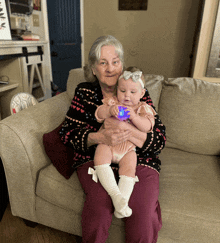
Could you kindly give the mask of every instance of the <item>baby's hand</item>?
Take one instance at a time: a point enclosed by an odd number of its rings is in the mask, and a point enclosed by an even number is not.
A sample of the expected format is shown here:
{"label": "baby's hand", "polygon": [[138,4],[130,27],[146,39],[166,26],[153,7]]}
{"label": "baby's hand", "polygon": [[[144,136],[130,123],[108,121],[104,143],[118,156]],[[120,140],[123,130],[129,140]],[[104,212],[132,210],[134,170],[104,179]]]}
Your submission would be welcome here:
{"label": "baby's hand", "polygon": [[132,107],[126,107],[126,111],[128,111],[128,115],[130,116],[130,120],[134,119],[136,115]]}
{"label": "baby's hand", "polygon": [[112,116],[117,117],[119,112],[118,106],[116,105],[112,105],[109,110],[109,111],[111,115]]}

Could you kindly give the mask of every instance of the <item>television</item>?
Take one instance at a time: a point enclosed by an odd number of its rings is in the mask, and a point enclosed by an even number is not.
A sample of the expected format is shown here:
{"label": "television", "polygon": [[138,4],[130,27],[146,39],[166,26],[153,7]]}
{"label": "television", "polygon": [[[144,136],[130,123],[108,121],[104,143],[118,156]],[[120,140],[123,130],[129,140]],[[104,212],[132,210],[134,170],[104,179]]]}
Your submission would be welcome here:
{"label": "television", "polygon": [[10,6],[10,10],[11,14],[23,14],[28,15],[32,14],[33,10],[33,0],[9,0]]}

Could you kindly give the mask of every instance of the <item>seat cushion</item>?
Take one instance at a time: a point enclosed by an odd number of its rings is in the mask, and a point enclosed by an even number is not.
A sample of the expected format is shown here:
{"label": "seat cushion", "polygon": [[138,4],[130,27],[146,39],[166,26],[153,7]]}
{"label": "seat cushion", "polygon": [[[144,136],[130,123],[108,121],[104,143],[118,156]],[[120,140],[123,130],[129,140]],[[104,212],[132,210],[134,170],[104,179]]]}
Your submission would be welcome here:
{"label": "seat cushion", "polygon": [[[77,173],[75,171],[71,177],[67,180],[60,174],[52,164],[51,164],[40,171],[36,189],[37,196],[50,203],[66,210],[73,211],[81,216],[83,208],[85,199],[85,194],[78,179]],[[113,222],[114,225],[123,226],[123,221],[114,217]]]}
{"label": "seat cushion", "polygon": [[61,175],[65,177],[67,179],[69,179],[73,172],[72,163],[73,165],[72,159],[74,156],[74,151],[70,148],[66,146],[63,144],[59,135],[59,131],[61,128],[62,124],[57,127],[57,128],[50,132],[43,135],[43,142],[46,153],[55,167]]}
{"label": "seat cushion", "polygon": [[220,239],[220,230],[216,230],[220,228],[220,212],[219,208],[220,202],[220,157],[216,156],[202,155],[185,152],[177,149],[165,148],[159,157],[160,157],[162,164],[162,169],[160,175],[160,194],[159,199],[161,206],[163,223],[163,227],[160,233],[164,238],[173,239],[173,242],[217,242],[216,239]]}
{"label": "seat cushion", "polygon": [[164,82],[159,105],[159,114],[162,121],[166,128],[167,141],[166,146],[168,147],[177,148],[186,151],[200,154],[213,155],[220,155],[220,114],[219,110],[220,104],[220,84],[212,83],[191,78],[177,78],[175,79],[170,79]]}

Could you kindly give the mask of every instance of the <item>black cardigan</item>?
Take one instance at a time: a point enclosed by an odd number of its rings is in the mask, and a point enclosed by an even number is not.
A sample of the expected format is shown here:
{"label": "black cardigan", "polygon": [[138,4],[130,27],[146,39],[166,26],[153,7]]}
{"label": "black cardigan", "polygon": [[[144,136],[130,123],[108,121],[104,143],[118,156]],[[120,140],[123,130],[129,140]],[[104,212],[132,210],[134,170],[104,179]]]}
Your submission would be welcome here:
{"label": "black cardigan", "polygon": [[[74,149],[74,155],[72,167],[75,169],[79,166],[89,161],[93,160],[95,150],[97,145],[92,146],[87,149],[87,137],[90,132],[97,132],[102,124],[98,123],[95,117],[95,111],[98,106],[102,105],[102,101],[103,97],[102,95],[101,88],[98,81],[92,82],[94,83],[88,82],[80,83],[77,87],[69,109],[62,127],[60,131],[61,139],[64,144]],[[160,120],[158,114],[155,117],[155,125],[152,132],[147,133],[147,138],[142,148],[136,148],[137,160],[137,164],[146,166],[150,167],[160,173],[160,167],[161,163],[158,157],[158,155],[164,147],[166,139],[165,134],[165,127]],[[147,90],[144,96],[141,100],[146,102],[154,108],[152,101]],[[117,165],[113,164],[112,167],[117,167]]]}

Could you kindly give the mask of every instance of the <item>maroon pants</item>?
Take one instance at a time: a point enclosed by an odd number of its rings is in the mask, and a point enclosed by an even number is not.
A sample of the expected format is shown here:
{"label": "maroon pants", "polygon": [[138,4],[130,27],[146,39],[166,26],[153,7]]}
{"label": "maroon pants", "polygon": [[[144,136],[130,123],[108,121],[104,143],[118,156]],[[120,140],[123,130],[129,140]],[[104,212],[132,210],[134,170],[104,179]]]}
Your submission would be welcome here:
{"label": "maroon pants", "polygon": [[[129,202],[129,205],[132,210],[132,216],[124,219],[125,223],[126,243],[153,243],[157,242],[158,232],[162,226],[161,213],[160,206],[158,201],[159,189],[159,174],[153,169],[141,165],[137,166],[136,173],[140,181],[135,184],[134,189]],[[86,195],[86,199],[82,215],[82,235],[83,243],[104,243],[108,237],[108,230],[111,224],[114,211],[113,205],[110,197],[100,183],[100,182],[97,183],[92,180],[92,176],[88,174],[88,168],[94,166],[93,161],[80,166],[77,170],[77,174]],[[116,176],[117,179],[117,172],[115,172]]]}

